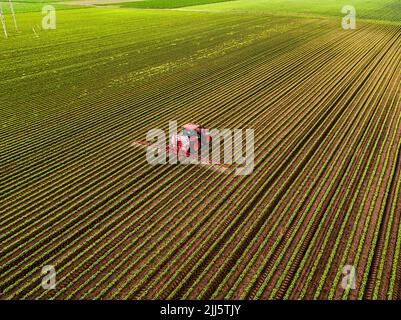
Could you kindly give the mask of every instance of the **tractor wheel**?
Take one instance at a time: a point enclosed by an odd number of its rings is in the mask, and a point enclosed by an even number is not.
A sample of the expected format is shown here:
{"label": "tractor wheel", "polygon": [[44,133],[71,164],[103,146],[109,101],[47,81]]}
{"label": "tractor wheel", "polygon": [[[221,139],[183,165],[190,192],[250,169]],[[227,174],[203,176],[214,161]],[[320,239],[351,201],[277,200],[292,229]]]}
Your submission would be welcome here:
{"label": "tractor wheel", "polygon": [[175,151],[177,155],[182,148],[182,143],[179,139],[176,144],[176,149]]}
{"label": "tractor wheel", "polygon": [[190,144],[190,146],[189,153],[190,151],[193,155],[197,155],[199,151],[200,147],[200,145],[198,141],[196,141]]}
{"label": "tractor wheel", "polygon": [[202,135],[201,140],[201,141],[203,145],[210,144],[211,140],[212,140],[211,136],[207,135]]}

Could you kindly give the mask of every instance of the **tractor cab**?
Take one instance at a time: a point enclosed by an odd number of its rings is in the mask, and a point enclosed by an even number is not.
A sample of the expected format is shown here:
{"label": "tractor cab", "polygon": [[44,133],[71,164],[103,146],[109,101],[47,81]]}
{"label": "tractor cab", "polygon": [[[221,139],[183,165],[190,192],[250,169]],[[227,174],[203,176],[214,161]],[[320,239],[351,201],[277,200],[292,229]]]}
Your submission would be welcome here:
{"label": "tractor cab", "polygon": [[205,128],[201,125],[189,123],[184,125],[182,129],[181,133],[171,136],[171,145],[173,145],[176,151],[176,152],[185,154],[188,157],[191,151],[196,152],[202,147],[200,146],[206,144],[211,141],[211,137]]}
{"label": "tractor cab", "polygon": [[182,135],[189,137],[195,136],[198,135],[199,137],[201,129],[200,131],[201,126],[194,124],[186,124],[185,126],[184,124],[182,131]]}

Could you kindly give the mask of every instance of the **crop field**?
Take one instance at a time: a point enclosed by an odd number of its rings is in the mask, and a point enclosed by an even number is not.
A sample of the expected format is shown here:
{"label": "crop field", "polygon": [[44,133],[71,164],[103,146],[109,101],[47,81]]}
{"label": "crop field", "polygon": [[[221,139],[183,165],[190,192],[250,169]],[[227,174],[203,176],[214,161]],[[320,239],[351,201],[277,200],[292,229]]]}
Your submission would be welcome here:
{"label": "crop field", "polygon": [[[57,29],[41,29],[42,6],[49,1],[19,1],[14,3],[19,32],[15,31],[6,1],[2,3],[9,38],[0,37],[0,299],[401,299],[401,0],[340,1],[288,0],[157,0],[86,3],[51,2],[56,9]],[[132,143],[146,138],[148,131],[158,127],[168,133],[169,122],[203,124],[209,128],[254,129],[254,166],[252,174],[242,176],[197,164],[149,165],[145,149]],[[346,31],[341,27],[342,5],[353,5],[357,12],[356,29]],[[53,266],[56,273],[56,288],[43,289],[43,266]],[[344,287],[345,268],[355,274],[353,285]]]}

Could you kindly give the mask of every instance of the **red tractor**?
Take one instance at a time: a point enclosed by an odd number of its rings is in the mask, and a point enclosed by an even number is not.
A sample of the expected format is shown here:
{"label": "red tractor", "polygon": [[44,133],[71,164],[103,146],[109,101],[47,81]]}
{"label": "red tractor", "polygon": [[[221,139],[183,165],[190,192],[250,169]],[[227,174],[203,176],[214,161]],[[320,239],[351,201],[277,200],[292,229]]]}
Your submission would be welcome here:
{"label": "red tractor", "polygon": [[181,132],[171,136],[170,143],[175,154],[179,155],[183,155],[187,157],[191,155],[198,155],[199,151],[203,145],[208,145],[211,141],[211,137],[207,131],[202,125],[194,124],[187,124],[183,126],[183,127]]}

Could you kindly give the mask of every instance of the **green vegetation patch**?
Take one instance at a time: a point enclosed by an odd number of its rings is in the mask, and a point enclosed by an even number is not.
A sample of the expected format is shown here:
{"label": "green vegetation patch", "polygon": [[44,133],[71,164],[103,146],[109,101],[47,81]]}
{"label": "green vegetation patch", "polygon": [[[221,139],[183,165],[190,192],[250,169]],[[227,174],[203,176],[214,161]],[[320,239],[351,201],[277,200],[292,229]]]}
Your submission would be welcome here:
{"label": "green vegetation patch", "polygon": [[[12,1],[13,7],[18,21],[18,15],[22,13],[26,13],[30,12],[37,13],[42,16],[42,8],[47,5],[53,6],[57,10],[55,11],[62,10],[71,9],[82,8],[82,6],[67,5],[65,4],[57,3],[47,0],[37,0],[37,2],[29,1]],[[0,0],[0,4],[2,4],[2,8],[7,20],[7,15],[10,15],[11,11],[8,2],[1,2]]]}
{"label": "green vegetation patch", "polygon": [[401,0],[327,0],[323,1],[317,0],[238,0],[234,1],[187,7],[186,9],[195,10],[218,11],[235,11],[258,12],[262,12],[280,15],[302,15],[328,17],[340,17],[345,15],[341,12],[344,5],[349,5],[354,6],[356,10],[357,18],[384,21],[396,21],[401,23]]}
{"label": "green vegetation patch", "polygon": [[232,1],[234,0],[143,0],[145,1],[140,1],[126,2],[118,3],[121,7],[138,8],[161,9],[176,8],[180,8],[184,7],[201,5]]}

